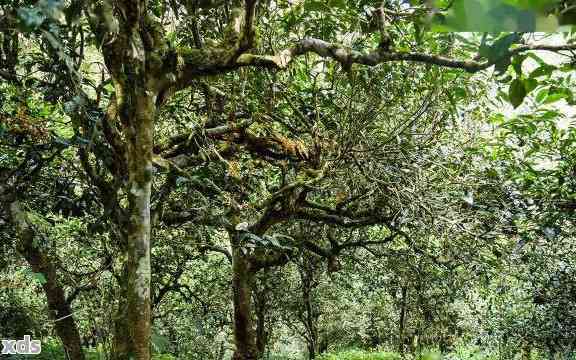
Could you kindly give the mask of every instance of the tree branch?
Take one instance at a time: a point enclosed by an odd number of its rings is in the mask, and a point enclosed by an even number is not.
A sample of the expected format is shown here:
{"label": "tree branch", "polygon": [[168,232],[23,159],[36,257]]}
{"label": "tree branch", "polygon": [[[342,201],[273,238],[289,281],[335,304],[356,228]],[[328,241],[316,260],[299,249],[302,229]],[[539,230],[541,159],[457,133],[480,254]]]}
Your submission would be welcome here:
{"label": "tree branch", "polygon": [[217,252],[222,254],[227,258],[230,263],[232,263],[232,256],[230,252],[227,249],[223,248],[213,245],[207,245],[199,248],[200,251],[208,251]]}
{"label": "tree branch", "polygon": [[360,214],[355,214],[358,216],[338,214],[336,210],[329,211],[313,208],[300,207],[292,212],[294,218],[302,220],[309,220],[322,223],[340,226],[341,227],[350,228],[381,224],[388,224],[391,220],[390,218],[378,216],[376,212],[372,211],[367,211]]}
{"label": "tree branch", "polygon": [[[256,121],[252,117],[238,122],[229,122],[223,125],[217,126],[210,128],[203,128],[199,127],[193,128],[190,133],[177,135],[168,140],[165,145],[159,145],[155,146],[154,152],[166,158],[170,158],[182,153],[186,147],[189,147],[193,140],[201,135],[211,138],[218,138],[228,134],[238,133],[252,125]],[[234,114],[235,118],[245,117],[245,114]]]}
{"label": "tree branch", "polygon": [[199,225],[210,226],[214,226],[218,227],[223,225],[223,220],[222,216],[216,215],[210,215],[202,214],[196,211],[183,211],[179,212],[165,211],[162,215],[158,220],[166,225],[180,225],[188,222],[192,222]]}
{"label": "tree branch", "polygon": [[73,292],[67,297],[65,301],[70,305],[72,304],[72,303],[77,297],[81,292],[86,291],[98,289],[96,285],[85,285],[87,286],[82,286],[75,288]]}
{"label": "tree branch", "polygon": [[238,48],[238,55],[248,50],[254,46],[255,38],[254,22],[255,16],[255,12],[257,0],[245,0],[245,4],[244,8],[245,10],[242,29],[241,37],[239,41]]}
{"label": "tree branch", "polygon": [[380,240],[366,241],[368,240],[362,241],[360,241],[346,242],[338,245],[336,249],[336,253],[338,253],[342,250],[357,247],[365,247],[371,245],[379,245],[391,242],[392,241],[398,236],[400,235],[399,232],[393,232],[393,233],[386,237]]}
{"label": "tree branch", "polygon": [[353,64],[360,64],[370,66],[374,66],[385,62],[402,61],[416,62],[441,66],[445,67],[462,69],[472,73],[487,69],[503,58],[509,57],[526,51],[541,50],[557,52],[559,51],[576,50],[576,44],[570,44],[557,46],[551,45],[522,45],[510,50],[500,58],[495,60],[482,62],[470,60],[451,59],[443,56],[412,52],[404,52],[386,51],[380,48],[366,53],[354,50],[339,44],[330,43],[319,39],[307,38],[300,41],[292,47],[284,50],[276,55],[262,55],[244,54],[237,59],[237,66],[259,66],[277,69],[284,69],[297,57],[309,53],[314,53],[325,58],[331,58],[346,66]]}
{"label": "tree branch", "polygon": [[265,268],[269,268],[277,266],[281,266],[287,264],[290,259],[290,253],[287,251],[283,251],[279,252],[276,252],[272,254],[262,255],[256,256],[251,259],[251,269],[255,272]]}
{"label": "tree branch", "polygon": [[174,74],[173,79],[161,87],[166,88],[175,87],[175,89],[182,89],[191,85],[195,78],[202,76],[219,74],[237,68],[236,63],[239,57],[254,46],[256,38],[256,32],[254,27],[255,13],[257,0],[244,0],[244,12],[234,11],[232,16],[225,30],[225,36],[223,41],[219,46],[199,49],[184,48],[177,51],[177,64],[183,64],[174,68],[169,68],[164,72]]}
{"label": "tree branch", "polygon": [[17,75],[14,73],[4,70],[0,69],[0,77],[1,77],[9,82],[19,85],[20,83],[20,81]]}
{"label": "tree branch", "polygon": [[317,244],[313,242],[306,240],[302,242],[301,243],[301,244],[304,248],[321,257],[328,259],[332,257],[333,255],[332,250],[325,249],[321,247]]}

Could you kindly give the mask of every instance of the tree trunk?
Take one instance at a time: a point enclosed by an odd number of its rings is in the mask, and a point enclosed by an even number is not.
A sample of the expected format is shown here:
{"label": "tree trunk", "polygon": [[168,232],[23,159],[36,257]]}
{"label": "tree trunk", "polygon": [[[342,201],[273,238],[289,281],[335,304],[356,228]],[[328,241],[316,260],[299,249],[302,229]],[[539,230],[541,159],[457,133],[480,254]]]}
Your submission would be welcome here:
{"label": "tree trunk", "polygon": [[306,326],[308,334],[308,358],[313,360],[316,356],[316,351],[318,347],[318,333],[316,323],[317,318],[315,316],[312,301],[311,290],[311,282],[310,278],[306,278],[303,282],[303,298],[305,306],[306,312]]}
{"label": "tree trunk", "polygon": [[234,360],[255,360],[259,358],[256,342],[256,335],[253,324],[251,299],[254,276],[249,259],[242,251],[238,232],[231,232],[230,235],[232,246],[232,281],[233,295],[234,317],[234,335],[236,348],[232,358]]}
{"label": "tree trunk", "polygon": [[371,312],[369,322],[367,334],[369,335],[371,348],[377,348],[381,343],[381,341],[378,327],[376,323],[375,316],[376,316],[374,312]]}
{"label": "tree trunk", "polygon": [[328,351],[329,340],[327,336],[322,336],[320,339],[318,347],[318,354],[321,354],[327,351]]}
{"label": "tree trunk", "polygon": [[120,290],[118,296],[118,303],[116,312],[113,318],[113,336],[111,360],[119,360],[128,359],[130,356],[131,348],[131,344],[129,328],[130,328],[128,319],[126,315],[128,312],[127,293],[128,295],[127,282],[127,269],[125,265],[119,280],[119,284]]}
{"label": "tree trunk", "polygon": [[405,324],[406,318],[407,296],[407,287],[403,286],[401,290],[401,303],[400,307],[399,328],[399,337],[398,350],[400,354],[404,354],[404,342]]}
{"label": "tree trunk", "polygon": [[58,336],[61,340],[65,351],[69,359],[79,360],[83,360],[84,356],[81,344],[81,338],[78,329],[76,325],[70,305],[66,298],[64,289],[58,282],[57,273],[56,269],[49,256],[38,246],[34,243],[35,232],[29,223],[25,212],[21,210],[19,203],[17,201],[10,203],[10,215],[15,227],[20,240],[18,250],[24,257],[31,267],[34,272],[43,275],[45,280],[42,286],[46,296],[51,319],[55,320],[55,329]]}
{"label": "tree trunk", "polygon": [[304,313],[303,322],[307,334],[306,339],[308,351],[308,359],[314,359],[318,353],[318,328],[317,326],[318,316],[317,312],[314,308],[314,301],[312,292],[314,287],[314,264],[312,260],[308,260],[303,263],[300,268],[300,275],[302,286],[302,301],[304,305]]}
{"label": "tree trunk", "polygon": [[308,359],[311,360],[316,358],[316,345],[314,341],[310,341],[307,345],[308,349]]}
{"label": "tree trunk", "polygon": [[138,360],[150,360],[151,306],[151,290],[150,239],[151,235],[150,208],[151,187],[153,174],[152,156],[153,152],[153,123],[155,111],[154,97],[150,92],[134,83],[133,88],[123,90],[130,92],[120,100],[120,117],[123,123],[126,140],[126,155],[128,167],[128,179],[127,188],[129,207],[129,221],[127,235],[128,256],[126,265],[127,273],[127,311],[126,316],[129,322],[129,336],[131,341],[129,354]]}
{"label": "tree trunk", "polygon": [[266,295],[263,291],[259,294],[257,294],[258,297],[255,302],[257,324],[256,325],[256,344],[258,352],[261,357],[264,353],[268,342],[268,333],[266,327],[266,310],[267,304],[266,299]]}

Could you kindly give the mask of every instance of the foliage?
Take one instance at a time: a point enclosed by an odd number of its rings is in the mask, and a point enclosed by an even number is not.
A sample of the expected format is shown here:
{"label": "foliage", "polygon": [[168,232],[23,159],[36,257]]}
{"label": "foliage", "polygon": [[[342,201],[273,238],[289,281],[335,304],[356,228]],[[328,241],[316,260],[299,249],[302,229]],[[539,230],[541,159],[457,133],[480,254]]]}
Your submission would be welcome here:
{"label": "foliage", "polygon": [[[318,358],[322,360],[389,359],[490,359],[520,356],[572,356],[576,339],[574,230],[576,149],[573,32],[545,37],[520,32],[539,26],[538,11],[560,18],[566,2],[528,1],[434,1],[435,9],[426,1],[159,1],[0,1],[0,247],[0,336],[10,338],[29,333],[43,341],[45,357],[63,357],[63,346],[75,343],[88,359],[121,357],[121,346],[134,347],[133,333],[142,336],[144,359],[191,359]],[[504,18],[483,18],[480,13],[493,11],[491,4],[507,8]],[[441,32],[462,28],[487,30],[487,34]],[[528,25],[518,16],[535,11]],[[398,353],[363,349],[394,349]],[[68,334],[57,325],[66,323]]]}
{"label": "foliage", "polygon": [[528,32],[543,31],[557,31],[559,25],[572,26],[576,23],[571,15],[572,9],[567,10],[569,2],[554,0],[475,0],[468,1],[460,0],[451,1],[439,0],[433,2],[439,10],[433,19],[432,24],[432,29],[443,31],[468,31],[487,32],[510,31]]}
{"label": "foliage", "polygon": [[401,359],[400,355],[390,352],[367,352],[359,350],[348,350],[350,351],[340,352],[336,354],[325,354],[318,358],[320,360],[396,360]]}

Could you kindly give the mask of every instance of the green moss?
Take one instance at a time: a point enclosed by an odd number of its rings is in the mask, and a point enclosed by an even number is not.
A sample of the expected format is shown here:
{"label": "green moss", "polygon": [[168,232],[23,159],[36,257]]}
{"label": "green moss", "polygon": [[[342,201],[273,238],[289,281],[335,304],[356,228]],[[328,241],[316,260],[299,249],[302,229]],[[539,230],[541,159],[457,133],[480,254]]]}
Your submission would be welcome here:
{"label": "green moss", "polygon": [[179,46],[177,49],[179,53],[183,56],[188,57],[199,57],[203,51],[200,49],[190,48],[192,47],[186,46]]}

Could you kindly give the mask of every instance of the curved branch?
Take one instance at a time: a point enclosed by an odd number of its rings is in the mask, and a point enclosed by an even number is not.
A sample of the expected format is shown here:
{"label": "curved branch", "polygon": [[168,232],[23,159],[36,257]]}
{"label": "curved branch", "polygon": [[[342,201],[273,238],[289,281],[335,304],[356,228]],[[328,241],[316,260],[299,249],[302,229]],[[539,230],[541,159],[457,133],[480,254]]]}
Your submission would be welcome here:
{"label": "curved branch", "polygon": [[523,52],[539,50],[555,52],[576,50],[576,44],[554,45],[537,44],[521,45],[509,50],[500,57],[489,61],[467,60],[457,59],[436,55],[416,52],[390,51],[381,47],[368,52],[357,51],[343,45],[328,42],[314,38],[306,38],[299,41],[293,46],[283,50],[275,55],[260,55],[245,53],[232,52],[233,56],[230,56],[230,50],[221,48],[188,50],[185,55],[180,54],[183,65],[178,72],[177,80],[172,84],[181,89],[190,85],[195,78],[204,76],[225,73],[246,66],[255,66],[279,70],[286,69],[294,59],[305,54],[314,53],[325,58],[330,58],[337,61],[347,68],[354,64],[373,66],[388,62],[406,61],[459,69],[472,73],[484,70],[504,59]]}
{"label": "curved branch", "polygon": [[414,52],[404,52],[386,51],[380,48],[366,53],[354,50],[339,44],[330,43],[319,39],[307,38],[299,41],[296,45],[273,56],[263,55],[244,54],[237,59],[237,66],[260,66],[278,69],[284,69],[297,57],[309,53],[314,53],[325,58],[331,58],[346,66],[353,64],[360,64],[370,66],[374,66],[385,62],[402,61],[416,62],[446,67],[462,69],[472,73],[487,69],[503,58],[509,57],[527,51],[540,50],[557,52],[561,51],[576,50],[576,44],[556,45],[522,45],[510,50],[500,58],[495,60],[482,62],[473,60],[464,60],[448,58],[443,56]]}
{"label": "curved branch", "polygon": [[230,252],[226,249],[218,246],[212,245],[207,245],[199,248],[200,251],[206,251],[217,252],[223,254],[227,259],[231,264],[232,262],[232,256]]}

